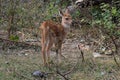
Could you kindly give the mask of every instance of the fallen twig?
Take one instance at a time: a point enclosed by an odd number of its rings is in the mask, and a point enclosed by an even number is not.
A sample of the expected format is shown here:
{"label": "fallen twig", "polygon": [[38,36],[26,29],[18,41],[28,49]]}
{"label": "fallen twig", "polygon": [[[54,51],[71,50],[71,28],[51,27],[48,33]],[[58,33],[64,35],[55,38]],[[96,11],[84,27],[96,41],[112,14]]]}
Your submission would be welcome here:
{"label": "fallen twig", "polygon": [[66,80],[70,80],[68,78],[57,69],[56,73],[57,71],[57,75],[58,74],[64,78]]}
{"label": "fallen twig", "polygon": [[38,45],[34,45],[29,43],[24,42],[14,41],[6,39],[0,38],[0,42],[2,42],[2,48],[3,50],[7,48],[13,48],[14,47],[15,48],[20,47],[26,49],[32,48],[37,50],[42,48]]}
{"label": "fallen twig", "polygon": [[118,53],[118,49],[117,45],[112,36],[110,36],[111,39],[115,47],[115,52],[115,53],[114,52],[113,53],[114,60],[118,67],[120,67],[119,62],[118,64],[117,60],[115,56],[115,54],[116,52],[117,55]]}

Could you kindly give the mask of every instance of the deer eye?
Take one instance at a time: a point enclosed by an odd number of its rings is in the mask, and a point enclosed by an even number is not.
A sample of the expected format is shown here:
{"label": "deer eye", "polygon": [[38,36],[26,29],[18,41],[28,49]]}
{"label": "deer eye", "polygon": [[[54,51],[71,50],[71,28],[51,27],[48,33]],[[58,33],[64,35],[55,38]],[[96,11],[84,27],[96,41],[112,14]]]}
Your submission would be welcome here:
{"label": "deer eye", "polygon": [[69,18],[64,18],[67,20],[69,20]]}

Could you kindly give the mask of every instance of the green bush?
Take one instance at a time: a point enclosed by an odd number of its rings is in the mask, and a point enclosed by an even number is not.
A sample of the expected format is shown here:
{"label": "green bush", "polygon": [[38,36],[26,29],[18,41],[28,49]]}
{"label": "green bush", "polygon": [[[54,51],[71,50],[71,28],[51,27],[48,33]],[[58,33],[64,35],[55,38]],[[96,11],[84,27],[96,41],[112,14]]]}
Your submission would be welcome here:
{"label": "green bush", "polygon": [[119,12],[120,14],[119,8],[118,10],[116,6],[112,6],[109,4],[102,3],[100,6],[101,7],[93,7],[92,11],[93,19],[92,24],[95,25],[101,26],[103,28],[107,31],[108,31],[110,35],[120,35],[120,31],[118,29],[116,32],[116,28],[118,27],[118,24],[115,22],[113,20],[114,17],[120,17]]}
{"label": "green bush", "polygon": [[17,41],[19,40],[19,37],[16,35],[11,35],[10,38],[10,40]]}

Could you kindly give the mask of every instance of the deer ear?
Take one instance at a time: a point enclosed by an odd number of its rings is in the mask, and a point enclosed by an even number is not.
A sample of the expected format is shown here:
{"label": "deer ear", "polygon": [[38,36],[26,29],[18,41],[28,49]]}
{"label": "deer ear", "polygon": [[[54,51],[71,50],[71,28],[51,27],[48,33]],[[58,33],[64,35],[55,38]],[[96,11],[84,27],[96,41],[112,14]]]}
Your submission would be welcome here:
{"label": "deer ear", "polygon": [[65,11],[65,13],[69,14],[70,12],[71,11],[67,8]]}
{"label": "deer ear", "polygon": [[59,10],[59,15],[62,16],[63,16],[63,14],[62,10]]}

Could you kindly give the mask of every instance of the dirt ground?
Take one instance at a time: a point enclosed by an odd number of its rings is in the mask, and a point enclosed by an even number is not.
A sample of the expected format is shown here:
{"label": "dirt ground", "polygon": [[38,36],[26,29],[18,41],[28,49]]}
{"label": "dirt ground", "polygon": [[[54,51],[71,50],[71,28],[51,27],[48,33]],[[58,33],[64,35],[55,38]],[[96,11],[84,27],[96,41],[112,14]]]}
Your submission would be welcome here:
{"label": "dirt ground", "polygon": [[[66,78],[67,76],[68,80],[105,80],[119,80],[120,78],[120,70],[119,66],[115,63],[114,58],[112,55],[108,55],[102,54],[102,56],[96,57],[95,58],[93,53],[95,52],[93,45],[86,42],[85,35],[87,34],[88,36],[87,32],[85,33],[84,29],[80,30],[76,29],[72,29],[65,40],[62,47],[62,53],[66,58],[61,60],[61,62],[58,67],[61,73],[63,74],[66,72],[67,72],[73,68],[73,69],[70,73],[65,76]],[[55,68],[56,70],[55,64],[51,65],[50,69],[43,66],[41,54],[40,49],[37,50],[33,48],[29,49],[30,48],[25,49],[20,47],[16,48],[8,48],[3,50],[2,48],[3,42],[0,42],[1,46],[0,44],[0,80],[42,80],[38,77],[34,77],[32,74],[35,70],[39,70],[48,73],[46,72],[51,72],[54,74],[49,74],[46,76],[46,80],[64,80],[65,78],[58,74],[56,74]],[[85,61],[83,63],[82,60],[81,53],[78,47],[78,45],[81,45],[84,44],[84,46],[81,46],[84,54]],[[51,59],[53,62],[53,64],[56,60],[55,57],[55,53],[53,49],[51,52]],[[26,43],[31,43],[35,44],[40,45],[40,42],[35,40],[35,42],[30,41]],[[119,65],[120,63],[120,57],[116,55],[116,58]],[[5,36],[3,36],[3,32],[1,32],[2,37],[5,38]],[[13,44],[12,46],[14,46]]]}

